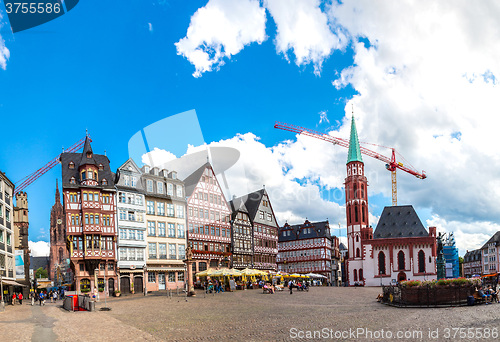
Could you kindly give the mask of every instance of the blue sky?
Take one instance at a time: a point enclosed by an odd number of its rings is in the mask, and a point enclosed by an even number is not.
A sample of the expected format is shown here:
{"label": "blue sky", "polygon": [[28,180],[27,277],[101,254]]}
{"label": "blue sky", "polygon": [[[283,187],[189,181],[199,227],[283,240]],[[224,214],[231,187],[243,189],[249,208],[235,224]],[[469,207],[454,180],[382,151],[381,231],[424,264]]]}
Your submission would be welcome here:
{"label": "blue sky", "polygon": [[[315,0],[284,2],[280,0],[200,1],[81,1],[72,11],[53,21],[29,30],[12,34],[2,5],[2,26],[0,33],[9,55],[0,72],[0,108],[2,126],[0,167],[14,182],[39,168],[84,136],[87,129],[92,137],[94,152],[107,154],[114,170],[128,158],[128,141],[137,131],[168,116],[195,109],[205,142],[232,146],[246,152],[244,165],[262,164],[262,171],[247,167],[250,188],[264,184],[277,193],[273,206],[282,220],[324,219],[344,223],[343,197],[330,195],[342,188],[347,150],[273,128],[274,121],[282,121],[348,138],[350,111],[354,105],[360,140],[395,147],[419,170],[425,169],[430,177],[425,182],[400,172],[398,178],[400,204],[414,204],[425,226],[436,225],[440,231],[455,231],[461,251],[479,246],[498,229],[500,210],[491,204],[498,196],[493,190],[496,181],[478,186],[474,179],[478,172],[486,171],[488,179],[497,179],[497,162],[488,132],[495,114],[490,108],[497,108],[498,38],[484,23],[496,23],[495,16],[481,16],[491,4],[473,7],[462,2],[452,9],[440,5],[432,7],[402,1],[395,6],[358,0],[341,3]],[[60,178],[60,167],[56,167],[27,188],[30,205],[30,241],[48,241],[49,218],[56,178]],[[374,224],[384,205],[390,205],[390,176],[381,163],[366,157],[365,162],[369,171],[371,220]],[[208,52],[211,58],[218,50],[222,57],[212,59],[209,70],[201,70],[207,61],[196,59],[200,51]],[[303,194],[309,198],[306,206],[286,194]],[[225,24],[215,16],[223,12],[230,20]],[[183,150],[178,146],[157,146],[168,151]],[[320,123],[320,112],[325,112],[329,121]],[[458,24],[463,17],[469,18],[468,27]],[[493,161],[480,171],[475,165]],[[239,11],[240,4],[256,11]],[[475,160],[466,166],[458,160]],[[244,29],[255,25],[255,33]],[[184,39],[186,46],[175,45]]]}

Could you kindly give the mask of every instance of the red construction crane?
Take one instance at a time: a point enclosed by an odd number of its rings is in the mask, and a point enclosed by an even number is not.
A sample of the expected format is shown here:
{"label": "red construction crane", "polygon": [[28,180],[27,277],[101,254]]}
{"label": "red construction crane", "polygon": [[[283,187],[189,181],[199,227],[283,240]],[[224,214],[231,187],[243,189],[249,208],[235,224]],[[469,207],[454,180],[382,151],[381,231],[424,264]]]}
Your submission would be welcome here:
{"label": "red construction crane", "polygon": [[[17,183],[21,182],[22,183],[15,187],[14,196],[18,193],[22,191],[31,184],[59,163],[60,154],[58,156],[45,165],[41,168],[17,182]],[[85,142],[85,138],[84,138],[69,148],[63,151],[63,153],[69,153],[74,152],[78,150],[83,146]],[[89,135],[87,136],[92,143],[92,141]]]}
{"label": "red construction crane", "polygon": [[[392,187],[392,205],[397,206],[397,189],[396,170],[399,169],[404,171],[420,179],[425,179],[427,177],[424,171],[419,172],[412,166],[408,163],[409,166],[405,166],[403,163],[396,161],[396,150],[393,148],[389,148],[393,151],[391,157],[388,157],[364,147],[360,146],[361,153],[382,161],[386,163],[386,169],[391,171]],[[324,133],[319,132],[309,129],[289,124],[279,122],[275,122],[274,128],[280,129],[312,137],[326,141],[336,145],[338,145],[349,148],[349,141],[345,139],[334,137]],[[372,144],[373,145],[388,148],[384,146]],[[403,159],[404,159],[399,153],[397,154]]]}

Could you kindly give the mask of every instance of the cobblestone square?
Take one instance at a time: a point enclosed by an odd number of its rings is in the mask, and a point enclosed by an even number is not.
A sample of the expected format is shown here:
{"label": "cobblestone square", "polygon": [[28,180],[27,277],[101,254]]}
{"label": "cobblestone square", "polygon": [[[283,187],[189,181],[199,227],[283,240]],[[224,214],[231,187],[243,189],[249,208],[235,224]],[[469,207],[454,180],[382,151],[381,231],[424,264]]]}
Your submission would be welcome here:
{"label": "cobblestone square", "polygon": [[[394,340],[414,341],[445,340],[460,340],[458,335],[453,338],[454,328],[473,328],[475,335],[477,330],[498,329],[500,325],[500,305],[496,304],[479,306],[420,309],[395,308],[377,303],[376,298],[380,288],[356,288],[312,287],[309,292],[295,292],[291,295],[286,291],[268,295],[259,290],[240,291],[206,296],[201,292],[194,298],[174,297],[150,295],[146,297],[138,295],[109,299],[107,303],[112,311],[80,312],[67,312],[61,308],[61,302],[54,304],[49,302],[44,307],[27,305],[8,306],[5,313],[0,314],[0,335],[3,341],[208,341],[299,341],[316,340],[361,341],[387,340],[389,331]],[[479,338],[465,338],[461,340],[499,340],[496,338]],[[322,339],[306,335],[320,330]],[[429,337],[429,331],[437,332],[438,339]],[[353,332],[362,329],[366,332],[353,337]],[[399,331],[406,335],[401,338],[395,336]],[[446,328],[450,329],[450,338],[446,338]],[[102,299],[97,305],[98,309],[104,306]]]}

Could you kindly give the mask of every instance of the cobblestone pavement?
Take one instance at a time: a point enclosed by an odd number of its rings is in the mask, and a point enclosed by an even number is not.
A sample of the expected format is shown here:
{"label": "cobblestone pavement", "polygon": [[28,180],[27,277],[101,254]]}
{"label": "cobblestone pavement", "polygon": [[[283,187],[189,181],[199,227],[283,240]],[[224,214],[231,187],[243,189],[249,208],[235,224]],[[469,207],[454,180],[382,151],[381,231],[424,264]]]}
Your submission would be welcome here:
{"label": "cobblestone pavement", "polygon": [[[35,320],[35,309],[41,310],[48,318],[45,326],[50,326],[58,341],[278,341],[311,341],[313,336],[309,339],[306,331],[328,333],[328,340],[339,341],[366,341],[385,340],[377,337],[388,337],[388,332],[393,333],[393,340],[412,341],[456,341],[496,341],[500,338],[478,338],[477,331],[484,332],[485,328],[500,330],[500,304],[465,307],[421,309],[394,308],[377,303],[375,299],[380,288],[348,288],[314,287],[308,292],[295,292],[291,295],[286,291],[267,296],[258,290],[241,291],[204,296],[200,291],[195,298],[174,297],[137,295],[110,299],[108,305],[112,311],[81,312],[69,313],[60,308],[60,304],[48,304],[44,307],[32,308],[28,305],[21,307],[7,307],[5,313],[0,314],[0,341],[29,341],[41,324]],[[454,328],[473,328],[475,338],[460,339],[458,334],[453,338]],[[348,330],[362,329],[372,337],[362,334],[355,336]],[[411,338],[396,338],[399,331]],[[449,328],[450,338],[446,338],[446,328]],[[434,334],[435,339],[429,337],[429,330]],[[105,306],[102,300],[96,307]]]}

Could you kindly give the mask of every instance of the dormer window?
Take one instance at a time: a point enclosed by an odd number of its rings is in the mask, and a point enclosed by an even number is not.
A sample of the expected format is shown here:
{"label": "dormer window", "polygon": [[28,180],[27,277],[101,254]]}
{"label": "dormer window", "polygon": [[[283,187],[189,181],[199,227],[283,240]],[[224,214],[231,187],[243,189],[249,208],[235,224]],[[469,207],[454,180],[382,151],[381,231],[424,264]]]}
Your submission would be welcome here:
{"label": "dormer window", "polygon": [[74,162],[70,162],[69,165],[69,169],[74,169],[75,167],[75,166]]}
{"label": "dormer window", "polygon": [[88,159],[92,158],[92,152],[87,152],[86,156],[87,154],[87,158],[90,158]]}
{"label": "dormer window", "polygon": [[156,167],[154,170],[154,175],[158,176],[159,172],[159,171]]}
{"label": "dormer window", "polygon": [[145,173],[149,173],[150,171],[150,170],[149,166],[145,165],[147,166],[144,166],[144,171]]}
{"label": "dormer window", "polygon": [[76,180],[75,177],[71,177],[70,182],[70,184],[76,184]]}
{"label": "dormer window", "polygon": [[103,179],[102,181],[102,185],[107,185],[108,183],[106,179]]}
{"label": "dormer window", "polygon": [[177,179],[177,173],[176,172],[172,172],[172,179]]}
{"label": "dormer window", "polygon": [[98,167],[100,171],[103,171],[104,170],[104,166],[101,164],[100,163]]}

